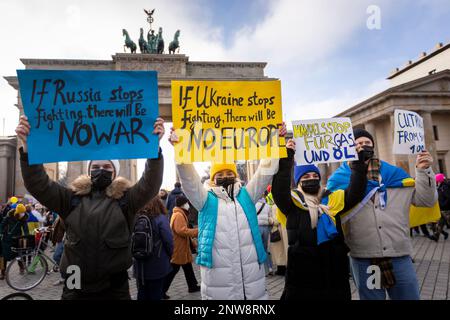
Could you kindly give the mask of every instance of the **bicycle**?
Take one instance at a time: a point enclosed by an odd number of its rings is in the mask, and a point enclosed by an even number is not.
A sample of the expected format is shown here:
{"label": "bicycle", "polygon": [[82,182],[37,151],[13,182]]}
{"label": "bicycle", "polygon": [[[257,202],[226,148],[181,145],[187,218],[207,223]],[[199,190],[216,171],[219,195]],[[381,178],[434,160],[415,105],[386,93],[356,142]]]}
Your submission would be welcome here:
{"label": "bicycle", "polygon": [[[58,264],[50,257],[46,255],[44,251],[48,245],[47,235],[53,230],[49,227],[42,227],[35,230],[37,246],[25,246],[24,248],[14,247],[11,250],[17,253],[17,257],[7,266],[5,273],[5,278],[8,285],[12,288],[18,291],[27,291],[33,289],[41,283],[49,272],[47,260],[51,263],[54,271],[58,269]],[[30,240],[26,237],[18,237],[20,238]]]}
{"label": "bicycle", "polygon": [[33,300],[33,298],[29,295],[23,292],[17,292],[8,295],[0,299],[1,300]]}

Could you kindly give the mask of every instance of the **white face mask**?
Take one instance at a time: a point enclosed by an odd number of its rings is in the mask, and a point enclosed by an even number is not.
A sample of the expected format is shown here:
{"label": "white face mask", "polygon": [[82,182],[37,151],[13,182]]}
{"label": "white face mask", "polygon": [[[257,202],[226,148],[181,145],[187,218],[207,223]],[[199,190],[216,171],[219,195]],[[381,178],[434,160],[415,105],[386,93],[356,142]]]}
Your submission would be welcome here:
{"label": "white face mask", "polygon": [[188,203],[184,204],[181,208],[182,208],[187,211],[188,211],[190,207],[189,204],[190,203]]}

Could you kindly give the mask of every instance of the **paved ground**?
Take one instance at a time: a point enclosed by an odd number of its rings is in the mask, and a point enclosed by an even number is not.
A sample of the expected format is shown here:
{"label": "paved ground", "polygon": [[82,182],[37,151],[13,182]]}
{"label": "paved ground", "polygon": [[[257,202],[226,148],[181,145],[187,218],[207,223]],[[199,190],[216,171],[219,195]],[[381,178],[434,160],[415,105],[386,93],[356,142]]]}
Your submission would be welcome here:
{"label": "paved ground", "polygon": [[[413,239],[415,265],[421,292],[421,299],[432,300],[450,300],[450,239],[446,241],[441,240],[437,243],[421,236],[415,236]],[[34,299],[45,300],[55,300],[59,299],[62,291],[62,286],[54,286],[53,284],[58,278],[58,274],[50,273],[38,287],[33,289],[28,292]],[[172,300],[197,300],[201,298],[199,293],[188,293],[183,271],[179,271],[168,293]],[[269,276],[266,283],[269,293],[270,299],[279,299],[282,293],[284,285],[284,277],[278,276]],[[14,292],[4,281],[0,281],[0,298],[10,293]],[[134,279],[130,281],[131,297],[136,299],[136,285]],[[352,281],[351,283],[352,287],[353,299],[358,299],[358,295]],[[199,267],[193,266],[198,280],[200,280]]]}

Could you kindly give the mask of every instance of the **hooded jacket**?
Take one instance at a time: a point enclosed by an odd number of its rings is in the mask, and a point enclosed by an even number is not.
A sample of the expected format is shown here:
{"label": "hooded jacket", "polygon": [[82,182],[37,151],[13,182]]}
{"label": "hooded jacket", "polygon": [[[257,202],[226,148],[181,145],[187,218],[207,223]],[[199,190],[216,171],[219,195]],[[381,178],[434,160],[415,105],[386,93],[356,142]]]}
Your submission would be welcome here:
{"label": "hooded jacket", "polygon": [[[195,208],[200,211],[199,218],[199,254],[205,251],[200,235],[203,231],[208,232],[208,237],[213,237],[212,246],[212,267],[200,265],[201,277],[201,292],[203,300],[241,300],[248,299],[252,300],[268,298],[265,286],[265,274],[264,265],[258,261],[257,251],[246,213],[239,202],[231,199],[226,190],[222,187],[208,185],[209,180],[204,187],[193,165],[187,164],[177,165],[177,170],[182,183],[182,187],[187,197]],[[272,178],[273,174],[278,170],[278,160],[261,160],[257,171],[246,187],[249,196],[254,205],[260,199]],[[205,207],[209,196],[217,199],[217,209],[216,222],[213,233],[209,235],[209,230],[202,230],[202,214],[206,214]],[[236,181],[234,189],[234,200],[241,190],[241,184]]]}
{"label": "hooded jacket", "polygon": [[86,292],[97,292],[111,287],[111,282],[114,275],[127,270],[132,264],[130,245],[130,231],[133,225],[135,213],[157,194],[161,185],[163,172],[163,158],[160,150],[158,159],[148,159],[142,177],[133,187],[127,179],[118,176],[104,191],[93,190],[90,177],[86,175],[78,177],[69,188],[64,187],[49,178],[42,165],[28,165],[28,153],[20,149],[22,175],[27,189],[38,201],[51,210],[57,212],[63,220],[66,230],[65,248],[61,262],[61,270],[65,273],[68,266],[73,265],[79,266],[81,273],[81,291]]}
{"label": "hooded jacket", "polygon": [[181,265],[192,263],[193,261],[190,244],[190,238],[197,237],[198,233],[198,229],[196,227],[195,229],[189,228],[188,219],[186,214],[183,209],[178,207],[174,207],[172,216],[170,222],[170,226],[172,230],[174,242],[174,248],[172,256],[171,263]]}

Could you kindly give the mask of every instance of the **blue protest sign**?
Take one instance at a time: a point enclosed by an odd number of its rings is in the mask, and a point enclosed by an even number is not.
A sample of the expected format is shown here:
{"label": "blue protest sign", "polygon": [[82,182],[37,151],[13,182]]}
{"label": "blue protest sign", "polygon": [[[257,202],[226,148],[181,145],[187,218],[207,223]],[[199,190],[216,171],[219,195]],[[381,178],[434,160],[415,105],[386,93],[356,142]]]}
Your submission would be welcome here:
{"label": "blue protest sign", "polygon": [[154,122],[158,116],[158,96],[157,73],[153,71],[89,71],[55,70],[17,70],[24,113],[28,117],[31,127],[28,143],[29,160],[30,164],[66,161],[153,158],[157,158],[159,145],[157,136],[152,134]]}

